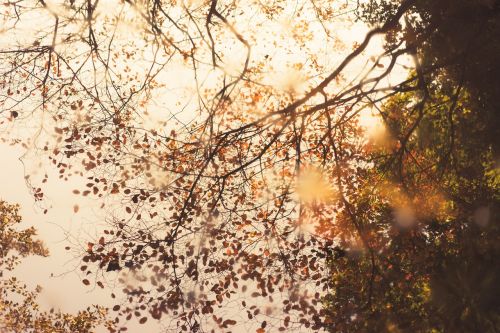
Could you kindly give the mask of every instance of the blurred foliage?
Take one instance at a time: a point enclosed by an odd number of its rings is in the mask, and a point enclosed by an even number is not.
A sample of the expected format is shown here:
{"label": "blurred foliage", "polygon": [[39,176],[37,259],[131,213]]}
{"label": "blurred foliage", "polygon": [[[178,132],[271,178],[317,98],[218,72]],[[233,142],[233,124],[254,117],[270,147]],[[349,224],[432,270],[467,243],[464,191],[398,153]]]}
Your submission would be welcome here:
{"label": "blurred foliage", "polygon": [[[497,60],[500,49],[500,0],[443,0],[437,1],[415,0],[406,16],[406,22],[387,35],[387,46],[403,41],[409,46],[413,46],[418,54],[422,68],[427,74],[429,80],[436,80],[440,85],[444,94],[451,97],[454,93],[453,88],[461,85],[470,93],[469,100],[472,110],[479,115],[476,127],[485,126],[483,138],[492,144],[498,157],[500,146],[500,139],[498,139],[498,128],[500,124],[498,113],[500,105],[500,67]],[[370,0],[358,8],[358,17],[365,22],[376,25],[382,23],[395,12],[403,1],[397,0]]]}
{"label": "blurred foliage", "polygon": [[12,271],[19,264],[21,259],[31,255],[48,256],[48,251],[40,240],[35,239],[36,230],[32,227],[18,231],[15,226],[23,220],[19,214],[19,206],[0,201],[0,331],[6,333],[12,332],[35,333],[82,333],[93,332],[97,326],[104,325],[112,331],[112,324],[106,320],[106,309],[99,306],[90,307],[73,315],[53,310],[43,311],[37,302],[38,295],[41,291],[41,287],[31,290],[10,272],[8,277],[4,276],[4,271]]}
{"label": "blurred foliage", "polygon": [[[498,217],[499,207],[499,153],[500,67],[497,60],[500,46],[500,1],[415,1],[406,19],[406,27],[400,27],[387,37],[387,47],[401,42],[414,46],[425,85],[415,92],[396,94],[379,109],[389,136],[396,142],[396,147],[374,143],[371,150],[372,166],[358,175],[363,178],[362,194],[354,203],[363,216],[369,247],[362,255],[346,256],[331,261],[333,291],[325,300],[329,314],[330,330],[336,332],[497,332],[500,328],[500,271],[498,260],[500,253]],[[401,1],[369,1],[360,8],[359,17],[374,25],[382,22],[399,7]],[[407,219],[402,224],[398,210],[405,208]],[[350,244],[344,244],[348,253]]]}

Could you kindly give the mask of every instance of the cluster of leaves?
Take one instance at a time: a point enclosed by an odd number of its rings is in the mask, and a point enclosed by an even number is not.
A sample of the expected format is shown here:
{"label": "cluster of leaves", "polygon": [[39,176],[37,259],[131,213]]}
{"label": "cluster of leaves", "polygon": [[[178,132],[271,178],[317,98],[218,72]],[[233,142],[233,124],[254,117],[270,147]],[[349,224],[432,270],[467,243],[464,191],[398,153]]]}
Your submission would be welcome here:
{"label": "cluster of leaves", "polygon": [[47,311],[41,310],[37,300],[38,295],[41,291],[40,287],[30,290],[20,281],[10,273],[19,263],[22,258],[32,255],[47,256],[48,252],[41,242],[35,238],[37,232],[33,227],[18,231],[16,225],[20,223],[19,206],[10,204],[0,199],[0,331],[4,332],[63,333],[88,333],[93,332],[95,328],[101,325],[105,325],[113,332],[113,324],[106,319],[106,309],[98,306],[81,311],[74,315],[51,310]]}

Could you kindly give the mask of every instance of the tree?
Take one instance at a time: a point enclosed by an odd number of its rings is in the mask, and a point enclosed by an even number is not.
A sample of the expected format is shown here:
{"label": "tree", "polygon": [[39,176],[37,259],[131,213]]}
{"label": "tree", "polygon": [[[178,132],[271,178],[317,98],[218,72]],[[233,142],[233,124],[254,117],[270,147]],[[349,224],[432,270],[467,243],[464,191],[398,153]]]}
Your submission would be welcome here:
{"label": "tree", "polygon": [[[319,329],[342,331],[454,329],[442,319],[450,305],[429,300],[447,285],[437,278],[438,272],[462,271],[459,259],[481,252],[493,256],[498,182],[494,131],[497,118],[494,99],[479,98],[478,91],[493,98],[498,85],[486,90],[484,81],[474,81],[482,62],[496,70],[485,45],[474,57],[463,57],[465,41],[445,34],[455,22],[440,20],[445,4],[419,0],[368,2],[368,8],[355,2],[305,1],[292,5],[288,2],[190,1],[119,1],[112,7],[97,1],[9,2],[4,15],[6,33],[21,31],[29,20],[38,16],[43,24],[26,39],[11,39],[2,54],[3,94],[0,102],[7,115],[4,123],[12,128],[35,124],[39,130],[30,142],[47,154],[64,179],[76,173],[89,179],[85,189],[75,189],[75,193],[98,198],[108,213],[109,227],[99,239],[89,241],[81,269],[87,274],[106,271],[108,275],[119,273],[127,302],[114,307],[120,318],[138,317],[142,323],[150,318],[169,321],[174,331],[230,330],[247,319],[256,331]],[[341,19],[353,20],[352,12],[375,26],[357,43],[342,46],[334,32]],[[360,122],[371,109],[381,117],[386,133],[367,140]],[[384,51],[368,60],[362,57],[379,34],[387,36]],[[469,226],[470,213],[477,208],[487,226]],[[285,61],[286,81],[274,80],[270,74]],[[485,8],[496,4],[484,2],[468,24],[475,27]],[[457,313],[460,319],[473,312],[467,302]],[[446,52],[443,39],[457,46],[457,52]],[[33,185],[35,198],[43,200],[43,189]],[[283,19],[284,33],[277,33],[276,20]],[[469,2],[464,0],[456,11],[469,11]],[[169,88],[179,82],[183,91],[173,94]],[[465,246],[464,237],[481,244]],[[182,87],[182,74],[193,81]],[[489,328],[495,320],[478,320]],[[483,101],[492,107],[477,109]],[[334,51],[348,54],[337,59]],[[492,19],[490,30],[495,32],[496,22]],[[498,309],[486,301],[484,308]]]}
{"label": "tree", "polygon": [[[494,263],[498,254],[498,204],[499,200],[498,147],[497,125],[499,120],[497,95],[498,83],[492,79],[486,85],[485,76],[499,70],[493,59],[498,43],[498,5],[494,2],[435,2],[417,1],[407,15],[406,27],[388,36],[387,45],[412,42],[420,64],[416,69],[425,83],[418,92],[396,94],[378,109],[384,120],[389,137],[402,147],[396,150],[386,143],[371,150],[373,166],[368,173],[358,175],[358,179],[365,179],[363,196],[355,202],[370,222],[366,229],[379,255],[352,259],[348,257],[331,262],[337,273],[333,276],[340,287],[330,296],[327,305],[331,312],[332,331],[355,331],[372,329],[379,331],[496,332],[499,326],[499,304],[493,295],[499,294],[496,282],[500,273]],[[362,9],[362,17],[371,21],[382,20],[399,2],[373,2]],[[366,276],[367,283],[352,284],[353,275]],[[459,22],[465,29],[455,29]]]}
{"label": "tree", "polygon": [[41,290],[39,286],[33,291],[28,289],[25,285],[10,273],[19,263],[21,259],[31,255],[48,256],[48,251],[40,240],[35,239],[36,231],[33,227],[19,231],[14,227],[21,222],[18,205],[9,204],[2,200],[0,204],[0,279],[0,330],[6,333],[13,332],[32,332],[83,333],[92,332],[97,326],[105,324],[112,331],[112,324],[106,318],[106,310],[98,305],[79,312],[75,315],[54,311],[42,311],[37,302],[37,296]]}
{"label": "tree", "polygon": [[[419,58],[422,72],[427,73],[426,78],[428,82],[436,81],[440,83],[443,93],[451,98],[456,99],[463,89],[469,94],[468,101],[475,112],[481,116],[477,118],[478,126],[484,126],[483,138],[493,145],[495,157],[498,158],[500,142],[495,132],[499,125],[498,108],[499,104],[498,95],[500,84],[497,80],[499,67],[494,59],[500,47],[499,28],[500,3],[494,0],[490,1],[430,1],[420,0],[414,2],[406,17],[405,27],[393,32],[388,40],[388,45],[400,43],[405,43],[412,46]],[[373,24],[384,21],[386,17],[395,11],[401,1],[376,1],[369,1],[363,6],[359,8],[359,16],[364,20]]]}
{"label": "tree", "polygon": [[[480,114],[470,109],[471,105],[468,94],[461,95],[458,101],[441,94],[440,86],[430,89],[431,102],[427,103],[415,132],[406,142],[403,156],[392,153],[393,147],[374,142],[370,154],[375,165],[357,176],[362,184],[357,192],[359,196],[354,203],[357,218],[365,222],[364,229],[368,244],[377,252],[354,255],[350,242],[340,246],[348,249],[348,255],[331,259],[330,264],[333,273],[334,292],[326,297],[331,319],[331,331],[364,331],[471,332],[476,331],[495,332],[499,322],[499,304],[494,296],[498,293],[497,281],[500,273],[495,262],[499,250],[496,240],[499,232],[496,220],[498,209],[498,173],[490,144],[483,139],[482,127],[478,127]],[[420,115],[411,112],[415,97],[411,93],[393,97],[381,108],[391,137],[399,142]],[[453,104],[454,144],[450,145],[449,111]]]}

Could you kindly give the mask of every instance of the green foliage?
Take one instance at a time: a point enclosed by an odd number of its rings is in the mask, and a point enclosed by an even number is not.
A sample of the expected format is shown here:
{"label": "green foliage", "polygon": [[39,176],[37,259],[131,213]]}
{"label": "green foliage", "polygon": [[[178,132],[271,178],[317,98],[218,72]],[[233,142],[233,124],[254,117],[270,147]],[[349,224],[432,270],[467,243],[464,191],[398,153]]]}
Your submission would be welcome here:
{"label": "green foliage", "polygon": [[18,232],[14,227],[17,224],[21,222],[21,217],[19,214],[19,205],[10,205],[4,201],[0,201],[0,230],[1,238],[0,255],[2,268],[10,271],[18,264],[21,257],[25,257],[29,255],[33,255],[48,256],[48,250],[43,246],[42,242],[33,238],[36,234],[36,230],[32,227]]}
{"label": "green foliage", "polygon": [[[464,87],[470,95],[469,102],[479,119],[476,128],[484,124],[486,132],[482,137],[492,144],[497,158],[500,153],[500,141],[497,130],[500,125],[498,111],[500,107],[500,67],[496,58],[500,52],[500,1],[494,0],[444,0],[438,1],[417,0],[409,2],[413,5],[406,15],[405,26],[394,30],[388,36],[388,46],[402,42],[415,49],[420,59],[422,69],[429,81],[436,81],[443,89],[444,94],[451,98],[454,93],[451,89],[455,87]],[[359,7],[358,12],[359,18],[375,26],[382,23],[404,2],[400,0],[372,0]]]}
{"label": "green foliage", "polygon": [[[500,1],[414,1],[411,11],[407,15],[405,28],[400,27],[388,35],[387,48],[402,42],[415,49],[420,62],[420,85],[417,91],[394,96],[381,107],[380,113],[396,146],[382,147],[372,152],[372,167],[365,175],[363,194],[355,203],[365,211],[365,229],[375,254],[368,254],[331,262],[334,290],[324,301],[330,314],[331,332],[353,332],[364,331],[387,332],[498,332],[500,325],[500,271],[497,264],[500,253],[498,219],[500,192],[498,179],[499,165],[499,125],[500,89],[498,56],[500,45]],[[370,1],[361,7],[359,17],[372,24],[379,24],[398,8],[402,1]],[[411,224],[398,225],[398,210],[403,205],[409,212]]]}
{"label": "green foliage", "polygon": [[500,324],[500,304],[498,300],[500,272],[496,263],[500,254],[498,217],[500,192],[498,185],[498,164],[489,128],[470,93],[456,85],[447,88],[437,79],[428,85],[429,100],[420,111],[416,106],[421,97],[415,93],[398,94],[386,102],[380,111],[394,145],[374,147],[371,153],[372,163],[359,178],[363,179],[359,197],[353,203],[360,215],[368,243],[361,254],[348,255],[357,251],[349,244],[342,244],[347,250],[348,256],[330,262],[332,273],[332,292],[325,300],[331,332],[496,332]]}

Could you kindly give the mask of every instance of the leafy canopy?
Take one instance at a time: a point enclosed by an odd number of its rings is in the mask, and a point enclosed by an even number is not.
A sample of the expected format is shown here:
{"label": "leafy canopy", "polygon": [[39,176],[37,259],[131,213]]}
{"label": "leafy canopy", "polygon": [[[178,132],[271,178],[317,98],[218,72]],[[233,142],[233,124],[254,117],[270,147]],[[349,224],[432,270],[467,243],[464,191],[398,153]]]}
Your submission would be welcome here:
{"label": "leafy canopy", "polygon": [[[73,193],[98,200],[109,225],[96,239],[90,239],[82,256],[83,284],[104,286],[101,276],[114,277],[123,285],[123,301],[116,305],[117,323],[125,329],[130,318],[162,320],[167,330],[199,332],[213,330],[297,331],[326,329],[335,332],[384,331],[470,331],[474,327],[493,332],[498,325],[498,309],[495,264],[498,233],[498,63],[498,1],[322,1],[161,1],[71,1],[8,2],[3,11],[5,50],[0,53],[2,123],[14,142],[28,146],[59,169],[60,178],[84,177],[87,183]],[[47,179],[31,180],[35,199],[44,202],[43,184]],[[350,33],[358,28],[355,17],[373,26],[354,41]],[[384,49],[369,57],[379,36],[385,36]],[[21,37],[12,37],[19,31],[30,31]]]}

